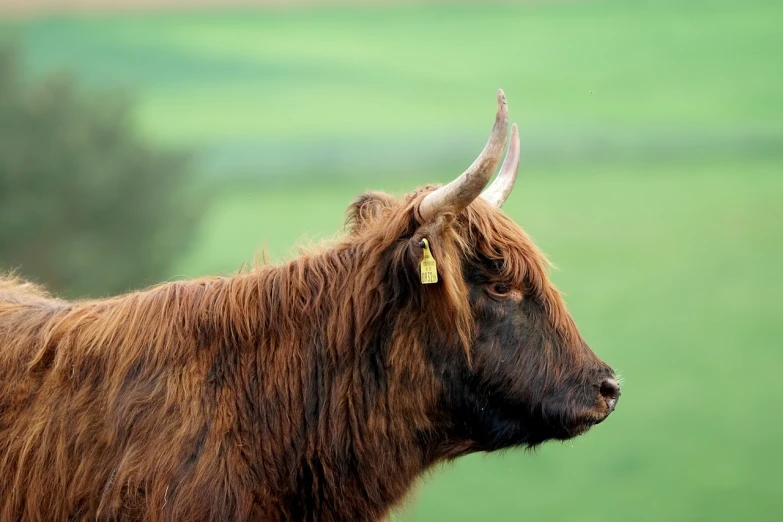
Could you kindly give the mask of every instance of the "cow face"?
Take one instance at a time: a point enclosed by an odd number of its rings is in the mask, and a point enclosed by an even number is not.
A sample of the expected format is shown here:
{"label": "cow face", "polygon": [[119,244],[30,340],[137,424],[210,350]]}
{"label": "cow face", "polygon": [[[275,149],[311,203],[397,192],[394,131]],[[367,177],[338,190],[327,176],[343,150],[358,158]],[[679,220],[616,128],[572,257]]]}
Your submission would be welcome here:
{"label": "cow face", "polygon": [[525,233],[507,217],[483,202],[477,201],[459,217],[455,225],[468,241],[462,261],[462,273],[474,324],[469,352],[463,363],[442,359],[440,371],[449,412],[451,437],[474,442],[472,449],[493,450],[515,445],[535,445],[549,439],[566,439],[580,434],[603,420],[614,410],[620,395],[620,389],[612,369],[598,358],[582,339],[558,292],[549,280],[547,261]]}
{"label": "cow face", "polygon": [[[610,367],[598,359],[582,339],[559,294],[549,281],[546,260],[522,230],[498,210],[509,195],[516,179],[520,155],[520,143],[517,127],[513,125],[506,157],[494,182],[485,191],[485,186],[499,164],[506,144],[508,117],[505,95],[499,90],[497,113],[492,133],[483,151],[470,167],[454,181],[427,194],[419,204],[417,214],[423,229],[432,228],[432,223],[445,223],[439,235],[445,243],[457,243],[461,265],[464,299],[469,302],[472,327],[465,365],[443,362],[438,369],[445,390],[443,403],[449,406],[450,438],[472,442],[480,449],[490,450],[519,444],[534,445],[548,439],[565,439],[578,435],[607,417],[619,399],[620,389]],[[452,307],[459,316],[460,299],[452,299]],[[432,355],[438,361],[438,351]]]}
{"label": "cow face", "polygon": [[[397,288],[394,294],[404,296],[403,305],[423,331],[411,334],[420,338],[440,395],[433,415],[436,430],[447,443],[446,455],[454,456],[473,451],[489,451],[517,445],[533,446],[550,439],[565,439],[576,436],[603,420],[614,410],[621,392],[611,368],[600,360],[584,342],[560,295],[549,279],[549,262],[523,230],[492,204],[480,198],[458,213],[421,223],[414,212],[427,188],[400,201],[381,193],[363,193],[348,210],[356,245],[372,244],[371,238],[397,229],[400,235],[391,241],[392,248],[379,260],[369,261],[384,270],[378,280]],[[417,267],[422,255],[420,240],[427,237],[438,265],[439,283],[425,286],[418,280]],[[397,270],[395,260],[404,260],[404,269]],[[404,358],[416,358],[419,353],[409,353]],[[372,250],[363,256],[370,260]],[[429,317],[429,323],[418,320]]]}

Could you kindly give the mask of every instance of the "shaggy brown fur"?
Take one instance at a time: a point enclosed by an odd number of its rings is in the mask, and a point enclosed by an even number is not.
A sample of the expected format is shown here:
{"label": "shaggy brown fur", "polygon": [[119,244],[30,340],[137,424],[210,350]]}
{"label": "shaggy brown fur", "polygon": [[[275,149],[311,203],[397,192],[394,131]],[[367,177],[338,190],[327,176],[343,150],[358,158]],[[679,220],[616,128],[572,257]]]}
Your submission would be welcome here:
{"label": "shaggy brown fur", "polygon": [[[527,432],[526,439],[483,444],[484,438],[455,428],[463,399],[453,398],[474,385],[461,377],[490,370],[490,363],[477,346],[490,304],[472,292],[470,270],[519,286],[544,315],[534,326],[543,349],[533,371],[545,372],[540,390],[564,386],[573,374],[566,366],[602,365],[585,346],[547,274],[547,262],[526,235],[499,211],[478,200],[458,216],[442,216],[430,223],[418,223],[414,210],[430,186],[399,201],[383,194],[365,194],[349,208],[348,232],[341,240],[279,266],[263,266],[239,275],[173,282],[115,298],[70,303],[53,298],[40,289],[16,279],[0,279],[0,520],[188,520],[374,520],[382,516],[402,498],[420,474],[435,463],[470,451],[541,442]],[[430,239],[441,283],[422,287],[417,271],[422,236]],[[470,393],[494,400],[478,383]]]}

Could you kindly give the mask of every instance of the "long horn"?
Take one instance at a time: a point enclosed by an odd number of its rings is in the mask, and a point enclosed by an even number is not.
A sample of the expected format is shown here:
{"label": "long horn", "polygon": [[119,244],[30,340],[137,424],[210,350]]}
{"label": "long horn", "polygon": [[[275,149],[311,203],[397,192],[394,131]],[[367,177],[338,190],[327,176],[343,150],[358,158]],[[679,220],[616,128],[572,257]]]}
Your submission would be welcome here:
{"label": "long horn", "polygon": [[517,124],[512,125],[509,147],[505,159],[497,176],[490,186],[479,196],[496,207],[500,208],[508,197],[513,188],[517,176],[520,159],[520,141]]}
{"label": "long horn", "polygon": [[429,221],[442,212],[447,211],[458,213],[469,205],[480,193],[490,179],[500,163],[505,145],[508,128],[508,114],[505,96],[501,88],[497,95],[498,108],[494,125],[486,146],[471,166],[456,179],[444,186],[428,194],[422,201],[419,208],[419,212],[424,221]]}

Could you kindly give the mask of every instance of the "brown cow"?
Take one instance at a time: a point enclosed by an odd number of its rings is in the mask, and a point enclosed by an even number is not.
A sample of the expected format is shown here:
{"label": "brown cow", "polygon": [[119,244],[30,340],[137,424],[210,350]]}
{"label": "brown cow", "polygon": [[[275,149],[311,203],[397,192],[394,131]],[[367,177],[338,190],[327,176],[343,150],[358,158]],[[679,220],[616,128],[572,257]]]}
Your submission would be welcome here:
{"label": "brown cow", "polygon": [[[500,90],[495,125],[485,150],[468,170],[447,186],[422,188],[399,200],[381,193],[364,193],[349,208],[345,237],[280,266],[263,266],[239,275],[174,282],[110,299],[68,303],[13,278],[0,278],[0,520],[147,520],[151,521],[302,520],[371,520],[380,518],[401,501],[418,476],[436,464],[465,454],[572,438],[608,416],[620,395],[613,373],[586,345],[547,275],[547,261],[523,231],[498,209],[512,188],[519,161],[519,138],[514,125],[509,152],[496,181],[478,197],[500,162],[509,128],[505,98]],[[425,238],[437,264],[438,283],[422,285],[419,272]]]}

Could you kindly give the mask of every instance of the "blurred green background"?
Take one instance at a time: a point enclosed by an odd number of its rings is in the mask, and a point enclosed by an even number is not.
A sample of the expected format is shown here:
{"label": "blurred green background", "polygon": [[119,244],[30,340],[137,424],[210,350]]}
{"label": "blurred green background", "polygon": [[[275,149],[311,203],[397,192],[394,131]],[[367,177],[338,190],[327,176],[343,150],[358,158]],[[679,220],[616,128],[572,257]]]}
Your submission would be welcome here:
{"label": "blurred green background", "polygon": [[[173,208],[150,221],[170,238],[151,243],[145,235],[112,230],[89,241],[60,241],[76,269],[59,285],[55,275],[61,260],[53,255],[38,271],[0,252],[0,267],[52,285],[66,295],[101,295],[113,291],[110,272],[99,289],[90,276],[108,266],[98,246],[103,240],[126,246],[120,258],[138,264],[163,247],[166,259],[137,274],[122,272],[122,284],[128,289],[167,279],[235,271],[265,247],[275,260],[295,255],[297,246],[339,233],[347,204],[365,188],[401,193],[426,183],[448,181],[470,164],[483,145],[493,119],[495,89],[505,89],[512,119],[521,125],[523,164],[517,186],[504,209],[534,237],[559,268],[552,274],[591,347],[623,375],[623,399],[610,420],[573,442],[547,445],[534,454],[518,451],[464,458],[428,476],[399,516],[401,520],[783,521],[783,385],[782,257],[783,253],[783,3],[779,1],[557,1],[492,4],[472,3],[397,6],[393,0],[366,6],[324,1],[293,7],[174,9],[4,16],[0,30],[18,49],[27,82],[46,81],[54,71],[67,70],[82,93],[131,92],[133,100],[121,127],[155,156],[186,152],[190,159],[156,203],[154,177],[146,192],[107,191],[129,196],[141,222],[152,208]],[[19,201],[12,167],[6,167],[0,200]],[[78,174],[54,161],[47,172],[68,181]],[[117,169],[119,181],[147,166]],[[133,228],[133,212],[125,209],[120,221]],[[94,168],[92,176],[111,178],[113,171]],[[17,135],[0,113],[6,136]],[[45,237],[45,228],[28,228],[35,237]]]}

